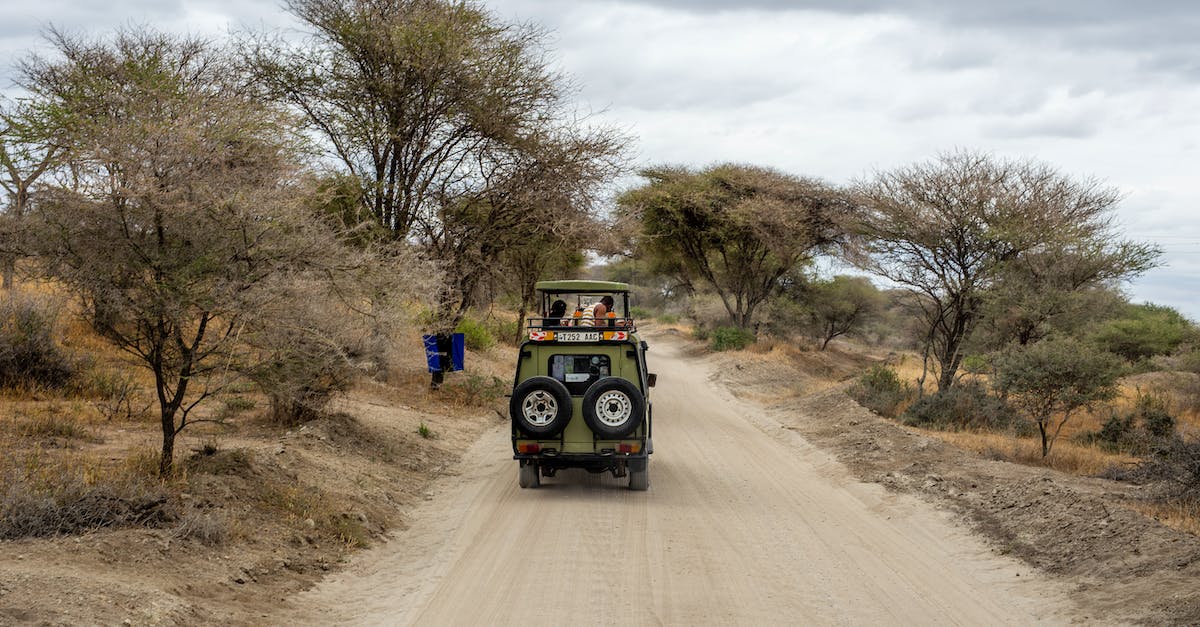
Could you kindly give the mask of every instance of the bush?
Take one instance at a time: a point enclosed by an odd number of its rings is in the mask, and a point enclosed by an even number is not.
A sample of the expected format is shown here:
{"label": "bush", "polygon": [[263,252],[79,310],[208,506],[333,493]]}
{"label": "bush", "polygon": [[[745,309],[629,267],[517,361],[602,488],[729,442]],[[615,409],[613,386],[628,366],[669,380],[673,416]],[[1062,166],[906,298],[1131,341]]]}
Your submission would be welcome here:
{"label": "bush", "polygon": [[990,394],[981,383],[974,381],[961,381],[956,385],[923,397],[910,406],[903,414],[903,422],[910,425],[945,430],[1009,431],[1022,435],[1032,435],[1032,424],[1025,420],[1006,402]]}
{"label": "bush", "polygon": [[910,399],[912,393],[911,388],[907,383],[901,381],[893,369],[884,365],[873,365],[847,391],[848,395],[861,405],[879,414],[894,418],[899,414],[900,407]]}
{"label": "bush", "polygon": [[225,515],[215,512],[206,512],[196,509],[188,509],[181,517],[173,533],[174,537],[183,540],[194,540],[205,546],[213,547],[223,545],[228,540],[230,533],[230,521]]}
{"label": "bush", "polygon": [[54,461],[35,453],[20,459],[5,460],[8,470],[0,476],[0,540],[72,534],[103,528],[130,526],[161,527],[174,520],[175,516],[167,489],[142,473],[133,472],[132,468],[107,468],[89,465],[76,460]]}
{"label": "bush", "polygon": [[1175,310],[1169,307],[1146,304],[1142,305],[1130,305],[1123,317],[1105,323],[1093,336],[1093,340],[1101,349],[1120,355],[1132,363],[1158,355],[1171,354],[1188,340],[1195,337],[1196,331],[1192,323]]}
{"label": "bush", "polygon": [[711,335],[710,331],[702,325],[698,324],[692,330],[692,338],[699,341],[707,341]]}
{"label": "bush", "polygon": [[10,388],[24,385],[31,386],[61,387],[72,377],[76,369],[72,361],[58,346],[55,341],[57,326],[57,307],[41,299],[10,293],[0,298],[0,387]]}
{"label": "bush", "polygon": [[658,316],[657,320],[664,324],[675,324],[679,322],[679,316],[674,314],[663,314]]}
{"label": "bush", "polygon": [[482,323],[489,333],[498,341],[511,345],[518,341],[518,323],[516,319],[509,319],[492,316],[485,319]]}
{"label": "bush", "polygon": [[1134,407],[1128,412],[1124,414],[1113,412],[1098,431],[1083,434],[1080,440],[1114,452],[1125,452],[1136,455],[1143,455],[1162,447],[1175,437],[1176,420],[1170,409],[1168,400],[1164,395],[1151,393],[1144,394],[1139,392]]}
{"label": "bush", "polygon": [[451,402],[470,407],[486,407],[508,392],[511,384],[505,382],[498,377],[473,374],[466,374],[461,377],[457,377],[444,385],[442,396]]}
{"label": "bush", "polygon": [[483,351],[488,349],[496,344],[496,339],[486,325],[472,318],[464,317],[455,330],[455,332],[464,334],[464,341],[467,348],[477,351]]}
{"label": "bush", "polygon": [[1200,504],[1200,441],[1185,441],[1177,438],[1170,441],[1156,451],[1153,457],[1139,465],[1132,478],[1159,484],[1163,496],[1171,500],[1193,504]]}
{"label": "bush", "polygon": [[737,327],[718,327],[712,332],[710,346],[714,351],[741,350],[756,341],[755,334],[750,330]]}
{"label": "bush", "polygon": [[1034,344],[1016,348],[1000,356],[996,361],[996,376],[994,384],[1001,391],[1037,425],[1041,437],[1043,458],[1048,456],[1064,425],[1079,408],[1116,397],[1118,391],[1117,380],[1122,370],[1122,362],[1118,356],[1095,349],[1073,338],[1046,338]]}
{"label": "bush", "polygon": [[635,306],[630,308],[629,315],[636,320],[648,320],[654,317],[653,311],[643,307]]}

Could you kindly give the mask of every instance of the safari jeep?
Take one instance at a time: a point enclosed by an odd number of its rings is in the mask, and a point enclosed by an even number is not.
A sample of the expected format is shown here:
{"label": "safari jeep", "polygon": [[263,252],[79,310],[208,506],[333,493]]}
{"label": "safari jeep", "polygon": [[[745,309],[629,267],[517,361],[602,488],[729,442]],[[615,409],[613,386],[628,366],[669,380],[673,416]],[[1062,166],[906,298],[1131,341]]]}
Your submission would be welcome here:
{"label": "safari jeep", "polygon": [[[528,319],[528,339],[521,344],[509,407],[514,455],[519,464],[519,485],[523,488],[539,487],[542,477],[553,477],[559,469],[577,467],[593,473],[610,472],[617,478],[628,476],[630,490],[649,489],[648,460],[653,451],[650,391],[656,377],[646,371],[646,343],[640,340],[629,312],[629,289],[625,283],[569,280],[540,282],[535,286],[540,295],[542,317]],[[613,311],[594,320],[587,315],[604,296],[613,297]],[[561,300],[568,304],[561,318],[551,304]]]}

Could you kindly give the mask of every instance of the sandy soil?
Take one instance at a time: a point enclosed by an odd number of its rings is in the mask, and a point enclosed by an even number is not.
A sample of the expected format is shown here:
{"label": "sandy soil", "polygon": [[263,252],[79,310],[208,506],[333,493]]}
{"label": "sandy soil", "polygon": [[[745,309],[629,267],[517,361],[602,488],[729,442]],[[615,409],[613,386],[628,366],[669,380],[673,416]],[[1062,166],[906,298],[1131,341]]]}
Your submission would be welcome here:
{"label": "sandy soil", "polygon": [[519,490],[504,426],[488,431],[463,459],[464,474],[437,482],[435,496],[412,514],[410,529],[298,598],[293,612],[278,622],[321,624],[507,624],[580,622],[595,624],[1055,624],[1089,619],[1067,596],[1068,587],[1050,580],[1016,559],[1002,556],[954,523],[951,515],[915,498],[856,480],[845,467],[780,422],[778,414],[734,397],[712,380],[714,362],[685,355],[684,342],[663,337],[652,342],[651,363],[660,383],[654,394],[656,452],[650,465],[651,489],[644,493],[631,492],[611,477],[564,471],[535,490]]}

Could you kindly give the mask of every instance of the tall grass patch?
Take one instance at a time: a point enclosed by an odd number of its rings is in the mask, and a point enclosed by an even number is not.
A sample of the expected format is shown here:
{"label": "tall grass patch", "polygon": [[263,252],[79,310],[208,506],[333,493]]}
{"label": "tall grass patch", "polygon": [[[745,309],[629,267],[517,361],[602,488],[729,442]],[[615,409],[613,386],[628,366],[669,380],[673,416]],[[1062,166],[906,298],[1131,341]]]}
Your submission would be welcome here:
{"label": "tall grass patch", "polygon": [[171,489],[134,464],[108,464],[78,455],[57,456],[35,449],[31,451],[11,452],[0,456],[0,540],[75,534],[99,529],[132,526],[165,527],[177,518]]}
{"label": "tall grass patch", "polygon": [[36,388],[43,387],[58,388],[64,386],[76,372],[77,367],[73,360],[58,344],[58,311],[62,308],[48,297],[11,292],[0,295],[0,388]]}

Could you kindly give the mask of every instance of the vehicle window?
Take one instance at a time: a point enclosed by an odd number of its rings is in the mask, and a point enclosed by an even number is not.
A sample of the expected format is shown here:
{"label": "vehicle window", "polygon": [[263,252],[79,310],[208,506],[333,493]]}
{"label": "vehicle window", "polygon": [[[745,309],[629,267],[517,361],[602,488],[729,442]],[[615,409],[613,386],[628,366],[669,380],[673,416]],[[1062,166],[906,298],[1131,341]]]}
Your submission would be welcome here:
{"label": "vehicle window", "polygon": [[609,376],[611,372],[611,363],[609,357],[605,355],[566,355],[556,354],[549,357],[549,372],[551,377],[564,383],[570,392],[574,395],[583,394],[589,385],[600,378]]}

